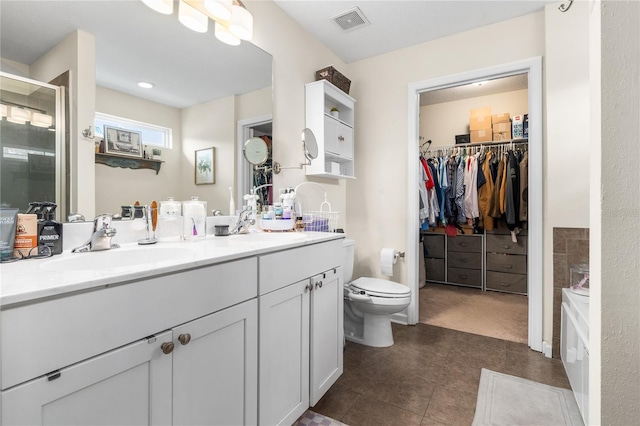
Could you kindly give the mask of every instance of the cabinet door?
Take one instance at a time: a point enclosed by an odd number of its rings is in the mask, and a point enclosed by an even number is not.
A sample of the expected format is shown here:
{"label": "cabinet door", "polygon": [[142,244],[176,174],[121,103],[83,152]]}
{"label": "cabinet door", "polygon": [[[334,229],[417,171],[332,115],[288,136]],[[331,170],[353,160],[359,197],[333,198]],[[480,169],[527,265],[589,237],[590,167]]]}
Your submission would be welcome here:
{"label": "cabinet door", "polygon": [[12,388],[2,393],[2,424],[8,425],[171,425],[171,379],[172,355],[162,353],[161,344],[171,341],[171,332],[165,332],[147,340],[139,341],[60,370],[59,375],[50,374]]}
{"label": "cabinet door", "polygon": [[173,425],[254,425],[257,421],[257,301],[254,299],[188,323],[173,329],[173,339],[175,346],[173,358]]}
{"label": "cabinet door", "polygon": [[343,308],[343,297],[342,268],[340,267],[314,277],[310,280],[314,290],[311,294],[310,347],[310,405],[314,406],[326,392],[337,380],[343,372],[343,349],[344,345]]}
{"label": "cabinet door", "polygon": [[309,278],[259,297],[260,326],[259,339],[260,344],[259,365],[259,425],[291,425],[309,407],[309,305],[311,284]]}
{"label": "cabinet door", "polygon": [[349,159],[353,159],[353,129],[350,127],[329,116],[324,116],[325,141],[325,151],[338,156]]}

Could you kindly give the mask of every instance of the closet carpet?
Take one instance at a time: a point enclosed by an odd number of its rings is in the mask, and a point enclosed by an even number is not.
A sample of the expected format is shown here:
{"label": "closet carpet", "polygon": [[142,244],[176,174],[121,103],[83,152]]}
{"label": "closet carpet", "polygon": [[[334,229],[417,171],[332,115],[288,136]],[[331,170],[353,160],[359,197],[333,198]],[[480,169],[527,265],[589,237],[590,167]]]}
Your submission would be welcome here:
{"label": "closet carpet", "polygon": [[421,323],[519,343],[528,343],[528,301],[527,296],[489,291],[483,292],[477,289],[432,283],[428,283],[420,291],[420,303],[419,314]]}

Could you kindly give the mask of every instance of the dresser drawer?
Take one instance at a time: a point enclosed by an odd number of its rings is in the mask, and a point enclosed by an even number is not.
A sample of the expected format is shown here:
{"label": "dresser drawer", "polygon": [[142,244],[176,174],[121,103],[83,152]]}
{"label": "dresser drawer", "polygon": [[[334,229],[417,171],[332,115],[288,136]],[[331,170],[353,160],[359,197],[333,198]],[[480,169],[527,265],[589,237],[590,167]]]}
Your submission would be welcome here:
{"label": "dresser drawer", "polygon": [[512,254],[527,255],[527,237],[523,236],[517,236],[518,243],[513,242],[510,235],[491,234],[489,232],[486,236],[486,251],[491,252]]}
{"label": "dresser drawer", "polygon": [[486,289],[491,290],[527,294],[527,276],[520,274],[513,274],[489,271],[486,272]]}
{"label": "dresser drawer", "polygon": [[436,258],[443,259],[445,256],[445,235],[423,235],[423,243],[426,250],[426,257],[431,258]]}
{"label": "dresser drawer", "polygon": [[448,267],[460,268],[475,269],[482,269],[482,257],[481,253],[452,252],[448,252]]}
{"label": "dresser drawer", "polygon": [[454,268],[450,267],[446,270],[448,271],[447,282],[481,288],[482,286],[482,275],[481,270]]}
{"label": "dresser drawer", "polygon": [[448,252],[468,252],[481,253],[482,249],[482,237],[478,235],[479,236],[463,236],[449,237],[447,240],[447,244]]}
{"label": "dresser drawer", "polygon": [[444,259],[437,259],[425,258],[425,262],[426,278],[427,281],[445,281],[445,263]]}
{"label": "dresser drawer", "polygon": [[518,255],[501,254],[493,253],[487,253],[487,271],[504,272],[518,274],[527,274],[527,260],[526,256]]}

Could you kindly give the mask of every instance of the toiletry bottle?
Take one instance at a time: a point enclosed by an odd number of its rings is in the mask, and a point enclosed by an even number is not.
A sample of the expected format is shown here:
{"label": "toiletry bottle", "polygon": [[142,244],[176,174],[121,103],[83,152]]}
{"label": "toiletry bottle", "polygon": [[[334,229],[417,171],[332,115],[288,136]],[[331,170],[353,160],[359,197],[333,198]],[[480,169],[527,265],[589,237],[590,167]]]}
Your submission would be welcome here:
{"label": "toiletry bottle", "polygon": [[229,215],[233,216],[236,212],[235,211],[235,203],[233,195],[233,191],[232,187],[229,187],[230,200],[229,203]]}
{"label": "toiletry bottle", "polygon": [[50,247],[52,254],[61,254],[63,250],[63,227],[62,223],[55,221],[55,210],[57,206],[55,203],[42,203],[43,211],[43,219],[38,221],[38,245]]}
{"label": "toiletry bottle", "polygon": [[282,204],[277,202],[275,204],[274,202],[274,207],[275,219],[280,220],[282,219],[283,211]]}

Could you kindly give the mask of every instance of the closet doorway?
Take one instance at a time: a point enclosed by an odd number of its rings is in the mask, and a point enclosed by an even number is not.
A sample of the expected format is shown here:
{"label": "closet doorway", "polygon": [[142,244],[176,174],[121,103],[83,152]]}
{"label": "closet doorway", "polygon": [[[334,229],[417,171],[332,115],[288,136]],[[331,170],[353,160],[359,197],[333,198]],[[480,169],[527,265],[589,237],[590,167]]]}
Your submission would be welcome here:
{"label": "closet doorway", "polygon": [[[252,188],[273,183],[272,159],[273,150],[272,143],[272,115],[269,114],[248,119],[237,121],[236,162],[236,205],[239,209],[243,204],[245,194],[249,194]],[[245,159],[243,151],[245,142],[252,137],[260,137],[264,139],[269,149],[269,153],[267,161],[263,166],[258,167],[254,167]],[[273,186],[267,186],[262,188],[258,192],[259,197],[258,204],[263,205],[272,204],[273,198]]]}
{"label": "closet doorway", "polygon": [[[483,81],[509,78],[516,83],[518,74],[525,77],[526,83],[529,124],[528,154],[529,160],[529,181],[528,234],[525,242],[527,254],[526,266],[522,265],[526,270],[528,300],[526,302],[528,311],[527,340],[530,348],[537,351],[543,351],[542,332],[542,103],[541,58],[534,58],[525,61],[414,83],[409,86],[409,97],[408,186],[408,224],[419,223],[418,170],[415,166],[419,137],[424,136],[423,147],[430,135],[422,135],[420,131],[420,97],[450,92],[442,90],[456,88]],[[409,225],[407,235],[408,281],[412,286],[413,300],[407,311],[409,324],[414,324],[420,321],[420,297],[419,268],[420,262],[424,263],[422,247],[419,233]],[[470,289],[434,286],[434,291],[444,293],[454,291],[448,296],[455,301],[465,300],[467,296],[473,298],[485,292],[475,288],[467,295]],[[481,244],[482,257],[477,259],[481,264],[481,283],[485,284],[485,264],[489,265],[491,261],[489,253],[485,258],[485,238],[475,240],[471,237],[468,242]],[[458,244],[461,239],[449,238],[442,234],[433,238],[433,243],[440,243],[451,251],[452,247],[446,244]],[[439,145],[453,145],[455,139],[450,143],[434,142],[434,149]],[[448,269],[451,273],[455,272],[455,268]],[[504,111],[493,111],[497,114]],[[506,235],[495,238],[509,237]]]}

